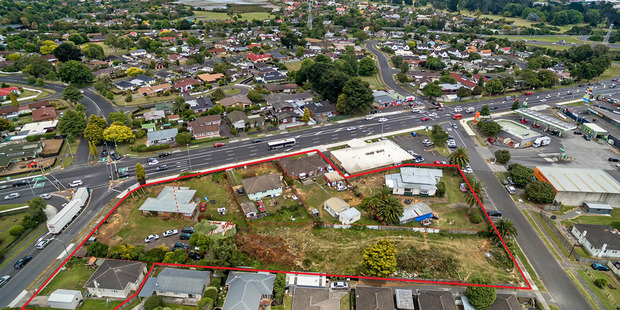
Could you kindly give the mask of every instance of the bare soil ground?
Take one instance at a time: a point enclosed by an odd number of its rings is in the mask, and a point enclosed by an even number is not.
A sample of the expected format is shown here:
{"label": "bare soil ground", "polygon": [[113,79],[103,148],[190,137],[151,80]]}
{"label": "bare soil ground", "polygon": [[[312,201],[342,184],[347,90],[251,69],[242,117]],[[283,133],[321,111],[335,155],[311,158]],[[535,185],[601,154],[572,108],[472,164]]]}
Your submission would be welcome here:
{"label": "bare soil ground", "polygon": [[62,139],[47,139],[43,141],[44,145],[43,151],[42,151],[40,155],[44,157],[49,156],[53,156],[58,155],[62,147],[64,140]]}

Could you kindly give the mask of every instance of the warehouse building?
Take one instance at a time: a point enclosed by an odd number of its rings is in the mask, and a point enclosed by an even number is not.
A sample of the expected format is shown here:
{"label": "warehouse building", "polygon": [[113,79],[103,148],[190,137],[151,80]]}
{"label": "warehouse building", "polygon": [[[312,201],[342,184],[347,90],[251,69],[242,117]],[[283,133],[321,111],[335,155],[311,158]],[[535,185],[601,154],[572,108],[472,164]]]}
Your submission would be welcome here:
{"label": "warehouse building", "polygon": [[584,202],[593,203],[595,202],[608,204],[613,207],[620,207],[620,183],[605,171],[600,169],[570,168],[548,167],[535,167],[534,174],[537,179],[548,183],[552,185],[556,191],[555,201],[570,206],[582,206]]}
{"label": "warehouse building", "polygon": [[394,142],[390,140],[383,140],[372,143],[367,143],[356,139],[349,142],[349,148],[335,150],[330,152],[330,159],[349,174],[353,174],[378,168],[391,166],[401,163],[406,160],[414,160],[413,156],[408,153]]}

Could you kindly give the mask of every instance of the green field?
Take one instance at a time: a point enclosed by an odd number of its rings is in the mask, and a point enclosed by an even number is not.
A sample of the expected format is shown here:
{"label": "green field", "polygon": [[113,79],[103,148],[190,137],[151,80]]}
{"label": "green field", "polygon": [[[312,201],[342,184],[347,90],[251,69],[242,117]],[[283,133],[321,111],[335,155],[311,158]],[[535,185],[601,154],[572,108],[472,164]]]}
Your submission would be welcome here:
{"label": "green field", "polygon": [[[233,19],[234,15],[229,15],[226,13],[221,12],[201,11],[194,11],[194,19],[219,20],[228,20]],[[270,13],[266,12],[251,12],[247,13],[240,14],[241,18],[239,20],[249,21],[254,20],[261,20],[268,19],[272,17]]]}
{"label": "green field", "polygon": [[494,37],[505,38],[517,40],[525,40],[529,41],[536,40],[542,42],[552,42],[559,43],[560,40],[565,40],[565,43],[584,43],[584,41],[579,40],[575,37],[569,36],[526,36],[510,35],[506,35],[504,36],[492,36]]}
{"label": "green field", "polygon": [[298,71],[301,67],[302,62],[300,61],[296,61],[292,62],[287,62],[283,64],[287,67],[287,70],[292,71]]}
{"label": "green field", "polygon": [[90,269],[86,267],[86,260],[74,257],[65,265],[66,269],[59,272],[40,293],[42,295],[48,295],[58,289],[81,290],[84,285],[96,269]]}
{"label": "green field", "polygon": [[[579,274],[598,298],[602,302],[606,309],[617,309],[620,305],[617,301],[620,301],[620,293],[617,288],[618,284],[607,273],[599,271],[590,270],[588,269],[587,271],[577,270]],[[591,277],[595,279],[606,279],[610,283],[616,287],[616,289],[610,289],[607,287],[602,288],[602,289],[595,286],[593,281],[594,281]],[[606,291],[609,295],[606,294],[602,291]],[[611,296],[612,298],[607,297]]]}
{"label": "green field", "polygon": [[593,215],[582,215],[570,220],[562,221],[563,225],[571,226],[576,223],[584,224],[605,225],[611,226],[616,229],[620,229],[620,221],[618,220],[620,217],[620,209],[615,209],[611,211],[611,216]]}

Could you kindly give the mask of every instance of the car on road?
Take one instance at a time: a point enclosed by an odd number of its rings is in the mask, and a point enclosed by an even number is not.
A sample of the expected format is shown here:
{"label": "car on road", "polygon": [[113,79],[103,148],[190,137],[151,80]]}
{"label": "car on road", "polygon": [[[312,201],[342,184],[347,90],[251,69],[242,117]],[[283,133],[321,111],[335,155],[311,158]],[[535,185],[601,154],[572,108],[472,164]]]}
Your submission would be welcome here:
{"label": "car on road", "polygon": [[526,92],[525,95],[528,96],[532,95],[532,93],[530,92]]}
{"label": "car on road", "polygon": [[615,158],[611,157],[607,159],[609,160],[607,161],[612,162],[620,162],[620,159]]}
{"label": "car on road", "polygon": [[525,124],[529,122],[527,119],[522,119],[519,121],[523,124]]}
{"label": "car on road", "polygon": [[494,138],[487,138],[487,141],[492,144],[494,144],[496,142]]}
{"label": "car on road", "polygon": [[144,241],[146,242],[144,243],[149,243],[159,239],[159,236],[157,235],[150,235],[146,237]]}
{"label": "car on road", "polygon": [[429,112],[428,117],[437,117],[437,113],[433,112],[431,113],[430,114]]}
{"label": "car on road", "polygon": [[40,250],[44,249],[47,245],[48,244],[50,243],[52,239],[44,239],[37,243],[36,248],[36,249]]}
{"label": "car on road", "polygon": [[0,278],[0,288],[6,285],[10,279],[12,277],[9,275],[5,275]]}
{"label": "car on road", "polygon": [[163,233],[163,237],[167,237],[172,236],[178,234],[178,230],[176,229],[172,229],[174,230],[168,230],[164,232]]}
{"label": "car on road", "polygon": [[78,187],[82,185],[83,185],[83,181],[81,180],[75,180],[70,183],[69,184],[70,187]]}
{"label": "car on road", "polygon": [[20,269],[24,267],[33,257],[29,255],[27,255],[20,259],[14,264],[14,268],[16,269]]}
{"label": "car on road", "polygon": [[108,151],[106,150],[102,150],[101,155],[101,157],[107,157],[108,155]]}
{"label": "car on road", "polygon": [[353,127],[349,127],[348,126],[347,131],[352,131],[356,130],[356,127],[352,126]]}
{"label": "car on road", "polygon": [[514,195],[516,193],[516,189],[511,185],[506,185],[505,187],[509,194]]}
{"label": "car on road", "polygon": [[25,179],[23,180],[14,181],[12,184],[13,187],[16,187],[28,185],[30,184],[30,180]]}
{"label": "car on road", "polygon": [[332,282],[330,285],[330,288],[335,290],[342,289],[340,290],[345,290],[349,288],[348,283],[340,281],[336,282]]}
{"label": "car on road", "polygon": [[430,117],[426,116],[427,117],[424,117],[420,120],[425,121],[431,120],[430,119]]}
{"label": "car on road", "polygon": [[567,95],[572,95],[573,94],[570,90],[569,92],[568,90]]}
{"label": "car on road", "polygon": [[122,172],[117,172],[117,177],[120,178],[124,178],[129,177],[129,172],[127,171],[120,171]]}
{"label": "car on road", "polygon": [[612,79],[613,82],[617,82],[618,80],[619,79],[616,78]]}
{"label": "car on road", "polygon": [[534,128],[540,128],[540,125],[539,125],[535,123],[533,123],[532,126]]}
{"label": "car on road", "polygon": [[422,111],[418,108],[412,108],[412,113],[421,113]]}
{"label": "car on road", "polygon": [[374,115],[370,114],[368,115],[366,115],[365,118],[366,120],[370,120],[374,119]]}
{"label": "car on road", "polygon": [[48,200],[52,198],[51,194],[47,193],[43,193],[45,194],[41,194],[40,197],[44,199]]}
{"label": "car on road", "polygon": [[114,161],[120,160],[122,157],[121,155],[113,151],[110,152],[110,158],[111,156]]}
{"label": "car on road", "polygon": [[602,264],[598,263],[594,263],[590,266],[595,270],[604,271],[610,271],[610,268]]}
{"label": "car on road", "polygon": [[11,193],[7,195],[4,198],[4,200],[9,200],[16,199],[20,197],[20,194],[18,193]]}
{"label": "car on road", "polygon": [[494,105],[493,105],[489,108],[492,110],[497,110],[498,108],[498,106]]}
{"label": "car on road", "polygon": [[151,165],[155,165],[159,164],[159,161],[157,159],[153,158],[149,158],[147,161],[147,164],[151,166]]}
{"label": "car on road", "polygon": [[454,129],[458,129],[458,124],[456,123],[452,123],[451,125]]}
{"label": "car on road", "polygon": [[168,166],[164,164],[162,165],[160,165],[156,167],[156,171],[161,171],[168,170]]}
{"label": "car on road", "polygon": [[157,156],[162,157],[168,157],[172,155],[172,153],[168,151],[165,151],[161,153]]}
{"label": "car on road", "polygon": [[462,112],[463,110],[463,108],[459,106],[457,106],[454,108],[454,112]]}
{"label": "car on road", "polygon": [[252,142],[253,143],[259,143],[263,141],[261,138],[255,138],[257,139],[253,139]]}
{"label": "car on road", "polygon": [[204,255],[201,254],[196,252],[190,252],[189,254],[188,252],[188,257],[194,260],[200,260],[204,258]]}
{"label": "car on road", "polygon": [[217,142],[216,144],[215,142],[213,146],[216,147],[222,147],[226,144],[222,142]]}
{"label": "car on road", "polygon": [[386,122],[389,120],[387,118],[381,117],[383,118],[379,118],[378,121],[381,123]]}

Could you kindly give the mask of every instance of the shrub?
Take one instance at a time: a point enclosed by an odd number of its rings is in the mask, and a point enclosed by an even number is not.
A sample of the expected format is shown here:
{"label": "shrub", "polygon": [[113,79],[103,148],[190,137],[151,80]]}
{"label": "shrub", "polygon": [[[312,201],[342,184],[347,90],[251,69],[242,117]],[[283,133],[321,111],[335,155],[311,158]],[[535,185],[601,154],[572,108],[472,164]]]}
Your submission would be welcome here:
{"label": "shrub", "polygon": [[148,297],[143,306],[145,310],[153,310],[159,307],[163,307],[164,306],[163,297],[154,295],[155,296]]}
{"label": "shrub", "polygon": [[477,224],[482,222],[484,218],[483,217],[480,211],[476,208],[477,209],[473,209],[469,216],[470,221],[474,224]]}
{"label": "shrub", "polygon": [[197,304],[197,308],[203,310],[210,310],[212,309],[214,304],[214,300],[210,298],[206,297],[203,297]]}
{"label": "shrub", "polygon": [[154,145],[146,147],[148,146],[141,144],[134,147],[136,148],[132,149],[138,152],[144,152],[155,151],[168,148],[172,147],[169,145],[171,144]]}
{"label": "shrub", "polygon": [[600,278],[595,280],[594,279],[594,284],[599,288],[605,288],[603,287],[607,286],[608,282],[606,279]]}
{"label": "shrub", "polygon": [[507,150],[499,150],[495,152],[495,157],[498,163],[505,164],[509,162],[511,158],[511,155],[509,151]]}
{"label": "shrub", "polygon": [[215,277],[210,280],[209,285],[211,287],[216,287],[216,288],[221,286],[222,284],[222,279],[219,277]]}
{"label": "shrub", "polygon": [[8,231],[11,236],[17,237],[21,235],[25,230],[25,227],[21,225],[14,225]]}
{"label": "shrub", "polygon": [[525,192],[529,199],[541,203],[553,203],[554,199],[556,193],[554,187],[550,184],[546,182],[540,181],[537,180],[529,183],[525,188]]}
{"label": "shrub", "polygon": [[440,198],[444,197],[446,190],[446,186],[444,182],[440,181],[437,185],[437,188],[435,196]]}
{"label": "shrub", "polygon": [[218,293],[218,289],[215,287],[208,287],[204,290],[203,297],[205,298],[209,298],[213,300],[213,301],[217,300]]}

